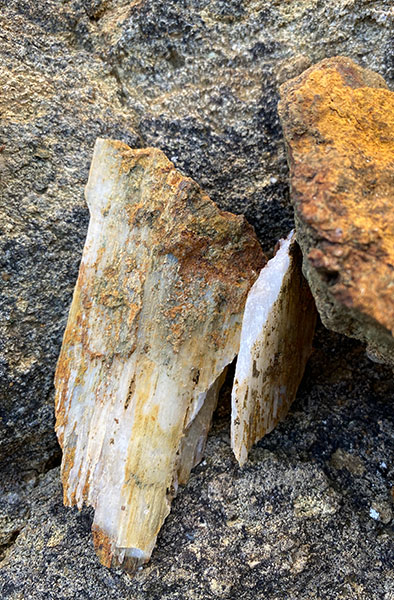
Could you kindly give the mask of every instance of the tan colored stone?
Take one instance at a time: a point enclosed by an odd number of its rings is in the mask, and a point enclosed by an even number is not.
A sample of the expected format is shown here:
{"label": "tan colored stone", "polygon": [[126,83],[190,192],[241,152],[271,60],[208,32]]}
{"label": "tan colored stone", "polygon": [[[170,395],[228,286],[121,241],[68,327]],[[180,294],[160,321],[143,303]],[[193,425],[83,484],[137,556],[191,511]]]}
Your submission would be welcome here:
{"label": "tan colored stone", "polygon": [[360,67],[347,58],[335,57],[322,61],[299,76],[282,85],[279,109],[288,150],[293,201],[296,215],[297,237],[304,255],[303,268],[312,290],[323,322],[327,327],[367,342],[370,352],[389,362],[394,362],[394,214],[393,205],[394,183],[394,93],[388,90],[383,79],[377,74]]}
{"label": "tan colored stone", "polygon": [[179,481],[186,482],[191,469],[201,457],[224,371],[238,351],[242,316],[247,294],[265,260],[253,229],[244,218],[220,211],[195,182],[179,173],[161,151],[154,149],[132,150],[121,142],[97,140],[86,192],[91,218],[78,279],[56,372],[56,429],[63,451],[62,474],[65,504],[70,505],[87,503],[95,508],[93,531],[95,547],[102,563],[108,566],[119,564],[130,571],[149,559],[161,526],[168,513]]}
{"label": "tan colored stone", "polygon": [[365,472],[365,467],[362,459],[354,454],[351,454],[340,448],[338,448],[331,456],[330,464],[336,469],[342,469],[346,468],[348,471],[354,475],[362,476]]}

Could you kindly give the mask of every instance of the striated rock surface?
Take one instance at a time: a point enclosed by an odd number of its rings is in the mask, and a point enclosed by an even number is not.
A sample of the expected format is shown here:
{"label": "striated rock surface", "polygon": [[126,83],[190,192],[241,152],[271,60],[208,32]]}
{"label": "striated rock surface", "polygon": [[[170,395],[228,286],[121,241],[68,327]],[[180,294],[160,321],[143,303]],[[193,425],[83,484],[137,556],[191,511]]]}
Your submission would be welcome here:
{"label": "striated rock surface", "polygon": [[244,218],[220,211],[192,180],[181,175],[161,151],[154,149],[132,150],[124,143],[99,139],[96,144],[86,192],[91,218],[78,278],[56,373],[56,431],[63,450],[62,474],[65,504],[81,507],[84,502],[95,509],[93,528],[95,546],[102,562],[107,566],[122,564],[129,570],[148,560],[178,484],[178,471],[182,482],[187,481],[191,469],[200,459],[225,368],[234,358],[238,350],[243,310],[248,292],[265,260],[253,229]]}
{"label": "striated rock surface", "polygon": [[248,295],[243,318],[239,353],[237,359],[232,395],[231,436],[234,453],[241,466],[245,463],[250,448],[265,435],[270,432],[286,415],[294,399],[308,359],[312,350],[312,341],[316,320],[316,311],[313,298],[301,271],[302,257],[292,231],[286,240],[282,240],[276,254],[262,270]]}
{"label": "striated rock surface", "polygon": [[292,193],[296,216],[297,236],[304,255],[303,269],[315,298],[324,325],[337,331],[366,342],[370,352],[394,365],[394,93],[389,90],[381,76],[358,66],[348,58],[336,57],[321,62],[282,86],[279,109],[288,148]]}
{"label": "striated rock surface", "polygon": [[194,178],[222,209],[244,214],[257,231],[264,250],[269,251],[293,226],[292,209],[288,200],[288,174],[277,110],[277,83],[300,73],[306,66],[329,55],[344,54],[381,73],[389,83],[394,81],[394,60],[392,0],[341,0],[335,3],[298,0],[283,2],[268,0],[179,0],[130,2],[126,0],[37,0],[33,2],[10,0],[0,2],[0,57],[1,97],[0,168],[0,287],[0,464],[19,464],[22,469],[47,469],[59,455],[53,430],[53,376],[88,224],[88,212],[82,195],[96,137],[119,138],[131,146],[156,146],[165,152],[178,168]]}

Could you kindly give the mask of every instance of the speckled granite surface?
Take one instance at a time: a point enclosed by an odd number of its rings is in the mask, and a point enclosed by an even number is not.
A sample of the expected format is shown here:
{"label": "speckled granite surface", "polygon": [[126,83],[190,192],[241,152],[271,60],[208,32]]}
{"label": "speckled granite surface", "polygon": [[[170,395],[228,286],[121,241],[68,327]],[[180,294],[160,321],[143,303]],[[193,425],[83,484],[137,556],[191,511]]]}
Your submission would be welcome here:
{"label": "speckled granite surface", "polygon": [[393,397],[392,372],[365,359],[363,347],[321,330],[302,390],[289,418],[252,453],[251,462],[239,471],[229,449],[227,423],[218,420],[210,438],[206,462],[198,467],[187,488],[179,496],[163,531],[151,565],[132,581],[124,575],[109,572],[96,563],[89,535],[89,516],[63,509],[56,465],[60,457],[53,432],[53,376],[86,231],[88,215],[83,196],[94,140],[98,135],[114,137],[136,146],[155,145],[164,150],[180,169],[197,180],[221,207],[246,214],[268,253],[293,222],[288,199],[288,175],[277,111],[277,85],[323,57],[341,53],[380,73],[392,88],[394,73],[393,14],[391,1],[343,0],[334,4],[315,1],[175,1],[78,0],[0,1],[0,79],[1,83],[0,180],[0,323],[0,417],[1,511],[0,542],[4,559],[0,567],[1,596],[7,599],[80,598],[257,598],[351,598],[392,600],[393,571],[391,521]]}

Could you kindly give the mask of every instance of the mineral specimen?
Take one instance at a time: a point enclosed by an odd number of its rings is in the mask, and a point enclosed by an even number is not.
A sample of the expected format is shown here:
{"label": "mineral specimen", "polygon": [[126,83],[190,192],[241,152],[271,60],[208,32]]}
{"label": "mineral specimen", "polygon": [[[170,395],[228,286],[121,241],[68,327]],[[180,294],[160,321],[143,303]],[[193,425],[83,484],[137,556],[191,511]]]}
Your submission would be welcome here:
{"label": "mineral specimen", "polygon": [[232,397],[232,421],[231,428],[232,448],[241,466],[245,463],[250,447],[274,428],[286,415],[291,404],[294,399],[312,348],[312,341],[316,319],[316,311],[314,302],[308,286],[301,272],[301,254],[292,231],[286,240],[281,241],[279,250],[263,269],[250,291],[246,303],[242,326],[240,348],[237,360]]}
{"label": "mineral specimen", "polygon": [[244,218],[220,211],[192,180],[180,174],[161,151],[154,149],[132,150],[121,142],[99,139],[96,143],[86,194],[91,217],[79,274],[56,372],[56,431],[63,450],[62,475],[66,505],[92,505],[95,510],[93,529],[96,550],[103,565],[121,565],[130,571],[149,559],[161,526],[169,511],[179,480],[186,481],[193,466],[200,459],[224,370],[238,352],[242,316],[247,294],[266,260],[252,228]]}
{"label": "mineral specimen", "polygon": [[377,74],[358,66],[348,58],[335,57],[322,61],[299,76],[282,85],[279,109],[287,145],[291,176],[292,198],[295,208],[297,238],[303,253],[303,269],[315,298],[323,323],[329,328],[366,342],[370,353],[389,363],[394,364],[394,216],[393,204],[394,184],[394,93],[388,90],[383,79]]}

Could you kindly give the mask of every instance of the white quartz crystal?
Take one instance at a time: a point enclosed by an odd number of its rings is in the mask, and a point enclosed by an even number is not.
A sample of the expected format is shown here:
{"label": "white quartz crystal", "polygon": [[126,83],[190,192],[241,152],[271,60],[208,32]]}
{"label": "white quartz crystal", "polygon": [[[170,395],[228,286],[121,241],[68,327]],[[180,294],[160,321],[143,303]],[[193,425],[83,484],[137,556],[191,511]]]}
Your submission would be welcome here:
{"label": "white quartz crystal", "polygon": [[292,231],[286,240],[282,240],[276,254],[263,269],[249,292],[243,317],[240,348],[237,360],[232,396],[232,421],[231,430],[232,448],[241,466],[245,463],[250,447],[273,428],[285,416],[295,395],[310,353],[316,315],[313,301],[301,271],[301,259]]}
{"label": "white quartz crystal", "polygon": [[95,508],[93,530],[95,547],[102,562],[108,566],[119,564],[130,571],[149,559],[159,531],[167,515],[179,482],[186,482],[193,466],[200,460],[225,369],[238,352],[242,316],[247,294],[264,262],[263,254],[253,231],[244,218],[221,212],[192,180],[180,174],[162,152],[154,149],[132,150],[122,143],[108,140],[97,140],[86,192],[91,218],[79,274],[56,372],[56,430],[63,449],[62,474],[65,504],[81,506],[85,503]]}

